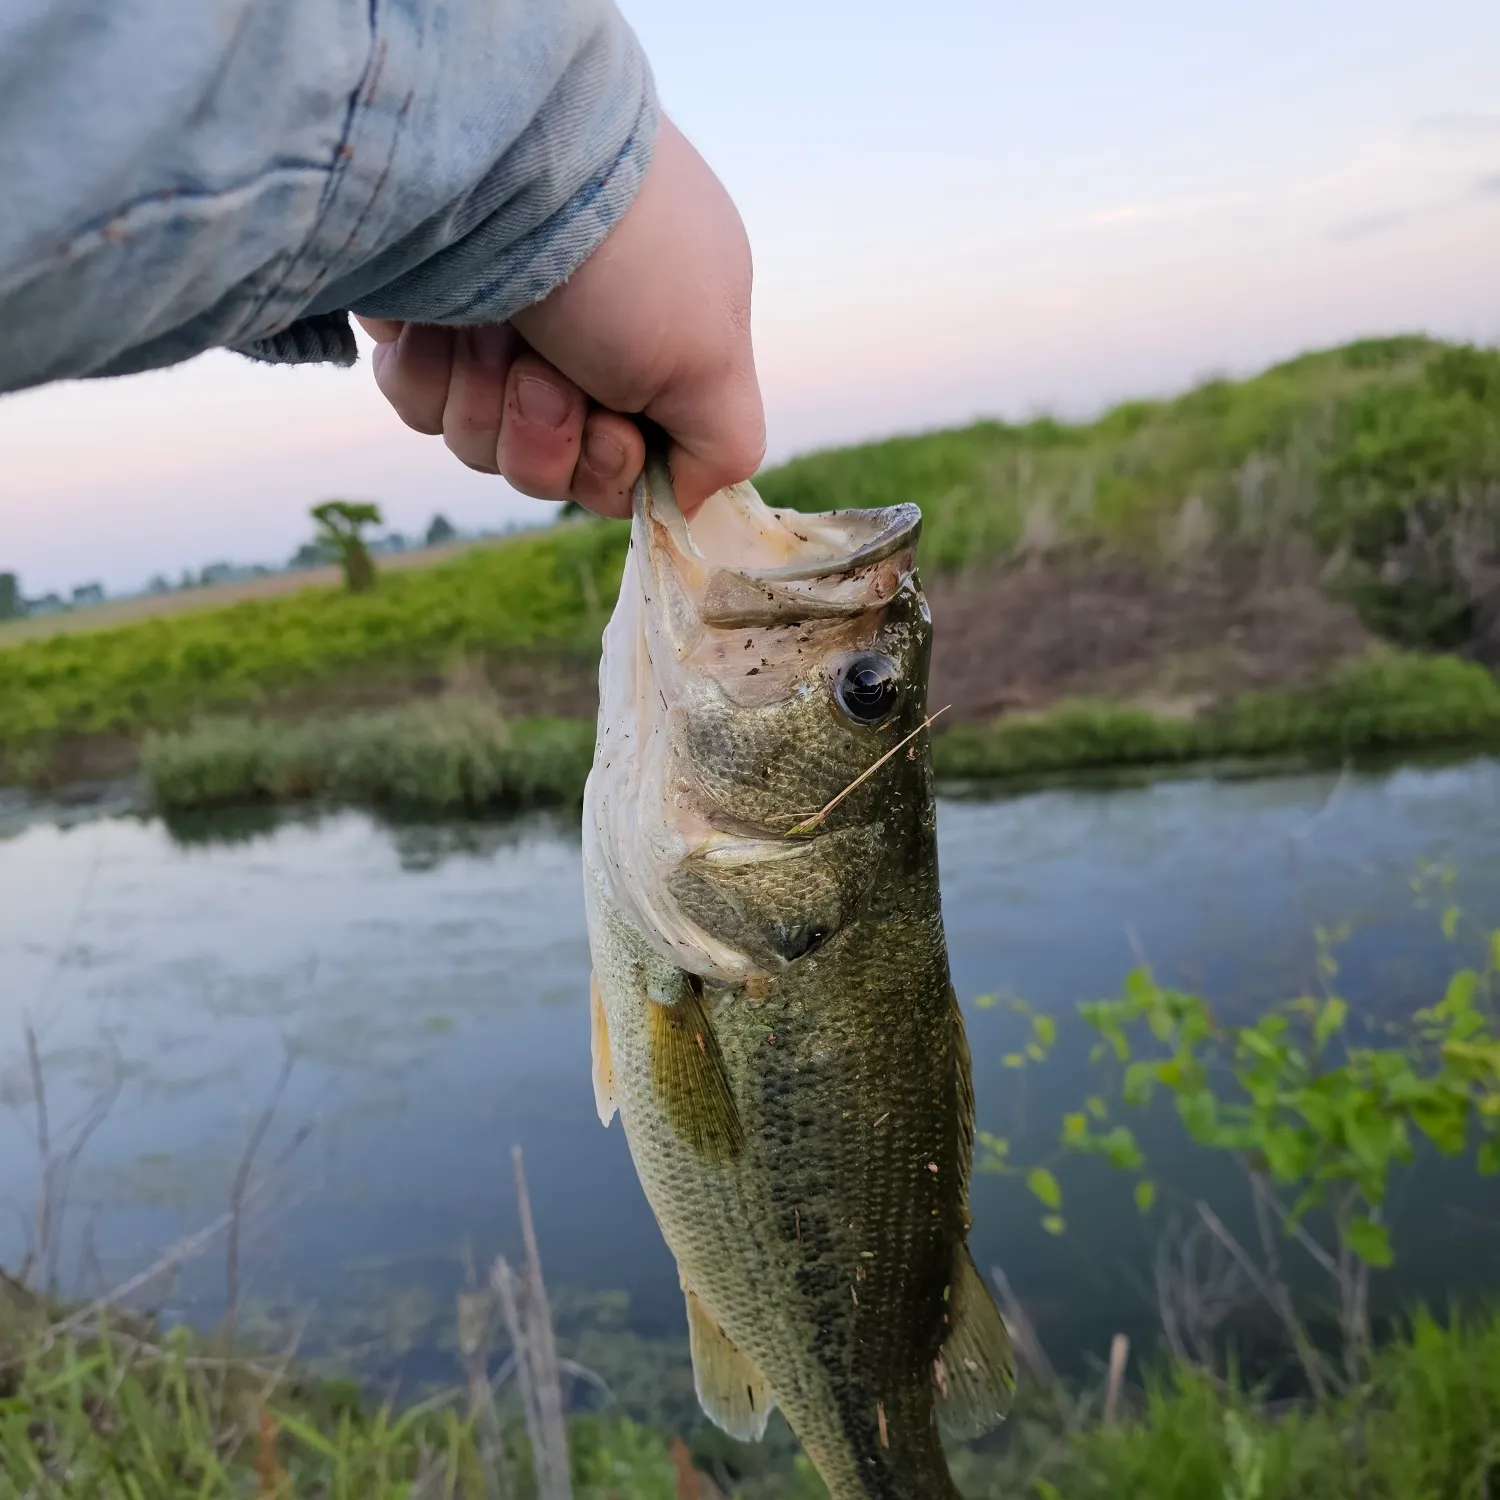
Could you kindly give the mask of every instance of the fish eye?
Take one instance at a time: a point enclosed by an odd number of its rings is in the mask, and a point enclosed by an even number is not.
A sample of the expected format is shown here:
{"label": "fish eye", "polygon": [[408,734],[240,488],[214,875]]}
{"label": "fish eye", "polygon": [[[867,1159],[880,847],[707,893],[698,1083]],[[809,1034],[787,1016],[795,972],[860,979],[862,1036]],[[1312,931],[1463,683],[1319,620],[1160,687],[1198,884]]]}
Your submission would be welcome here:
{"label": "fish eye", "polygon": [[834,684],[834,696],[840,708],[847,717],[864,726],[875,726],[888,719],[895,709],[900,697],[899,669],[891,658],[879,653],[862,653],[848,660],[837,672]]}

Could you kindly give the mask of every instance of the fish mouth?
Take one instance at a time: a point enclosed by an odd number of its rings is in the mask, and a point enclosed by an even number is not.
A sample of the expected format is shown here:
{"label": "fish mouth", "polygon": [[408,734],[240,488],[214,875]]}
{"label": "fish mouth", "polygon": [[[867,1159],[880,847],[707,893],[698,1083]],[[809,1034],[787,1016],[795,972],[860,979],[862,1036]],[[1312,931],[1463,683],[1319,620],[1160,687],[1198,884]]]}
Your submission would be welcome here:
{"label": "fish mouth", "polygon": [[[858,885],[840,835],[825,830],[812,839],[787,840],[785,827],[730,807],[686,748],[685,725],[704,709],[745,711],[798,700],[807,691],[808,657],[836,651],[868,630],[866,616],[885,611],[903,590],[915,588],[914,559],[922,518],[915,504],[814,515],[768,507],[748,482],[719,491],[688,521],[677,504],[667,463],[653,450],[634,493],[631,544],[617,605],[606,630],[596,759],[585,802],[585,833],[600,892],[665,961],[716,983],[735,984],[776,973],[815,954],[845,922]],[[862,851],[861,871],[876,865],[874,847]]]}
{"label": "fish mouth", "polygon": [[728,629],[855,617],[887,603],[910,575],[923,517],[915,504],[814,514],[768,507],[748,482],[731,486],[707,500],[690,523],[678,508],[665,460],[651,456],[635,491],[632,535],[646,559],[674,635],[686,642],[702,627]]}

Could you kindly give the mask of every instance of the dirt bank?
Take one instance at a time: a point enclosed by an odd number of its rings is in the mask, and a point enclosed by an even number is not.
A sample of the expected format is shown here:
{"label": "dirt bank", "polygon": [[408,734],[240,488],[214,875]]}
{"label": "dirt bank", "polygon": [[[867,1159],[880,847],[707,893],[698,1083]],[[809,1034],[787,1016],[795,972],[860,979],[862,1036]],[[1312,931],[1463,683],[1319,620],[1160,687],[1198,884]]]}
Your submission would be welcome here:
{"label": "dirt bank", "polygon": [[[1035,711],[1065,698],[1085,696],[1194,710],[1252,690],[1306,687],[1339,661],[1362,655],[1374,642],[1351,608],[1327,599],[1308,567],[1257,556],[1224,553],[1172,568],[1155,567],[1121,554],[1080,552],[1006,565],[993,565],[924,579],[934,621],[933,706],[949,705],[950,722],[984,722],[1006,713]],[[555,657],[545,662],[508,660],[488,664],[484,673],[507,713],[592,715],[597,699],[595,663]],[[456,685],[450,679],[430,678],[420,686],[426,692]]]}
{"label": "dirt bank", "polygon": [[[1082,550],[927,577],[925,583],[934,618],[934,655],[930,703],[948,709],[947,724],[974,724],[1041,711],[1063,699],[1087,697],[1148,707],[1161,716],[1188,717],[1253,690],[1303,688],[1322,679],[1336,663],[1363,655],[1374,641],[1350,609],[1325,597],[1308,565],[1225,552],[1167,569],[1116,552]],[[505,716],[591,719],[597,707],[597,660],[553,651],[468,658],[443,673],[362,674],[260,705],[256,716],[289,723],[459,694],[490,697]],[[139,744],[131,738],[98,736],[53,745],[38,779],[54,786],[128,775],[136,764]]]}
{"label": "dirt bank", "polygon": [[1351,609],[1326,597],[1306,561],[1225,552],[1168,569],[1119,554],[1081,552],[938,577],[927,583],[935,630],[931,698],[935,707],[950,703],[953,722],[982,722],[1003,714],[1041,709],[1064,698],[1085,696],[1193,710],[1257,689],[1300,688],[1321,679],[1336,662],[1364,654],[1373,640]]}

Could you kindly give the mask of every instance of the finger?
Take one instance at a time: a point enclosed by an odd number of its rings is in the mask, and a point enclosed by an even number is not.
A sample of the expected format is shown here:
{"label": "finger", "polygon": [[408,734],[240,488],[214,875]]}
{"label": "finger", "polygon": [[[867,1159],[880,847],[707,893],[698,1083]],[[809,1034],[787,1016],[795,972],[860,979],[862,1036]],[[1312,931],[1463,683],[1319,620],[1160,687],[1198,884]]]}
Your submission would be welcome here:
{"label": "finger", "polygon": [[492,474],[499,473],[498,450],[509,368],[523,346],[519,337],[509,326],[490,326],[459,330],[455,339],[452,371],[442,418],[442,431],[448,449],[470,468]]}
{"label": "finger", "polygon": [[453,361],[454,330],[407,323],[395,342],[378,345],[373,360],[377,385],[405,424],[420,432],[433,436],[441,432]]}
{"label": "finger", "polygon": [[497,450],[498,470],[518,491],[537,498],[560,500],[570,498],[574,471],[580,456],[588,400],[578,386],[537,355],[528,351],[516,357],[508,371],[503,415]]}
{"label": "finger", "polygon": [[766,452],[766,432],[763,406],[752,366],[725,371],[717,382],[700,382],[681,392],[670,390],[647,410],[671,435],[673,442],[669,456],[675,496],[685,516],[691,516],[709,497],[725,487],[749,479],[757,472]]}
{"label": "finger", "polygon": [[628,417],[597,407],[589,412],[584,425],[582,451],[573,474],[572,496],[580,505],[605,518],[626,518],[631,514],[632,490],[645,462],[645,446],[640,427]]}
{"label": "finger", "polygon": [[378,344],[394,342],[406,324],[403,320],[396,320],[369,318],[356,314],[355,319],[367,334]]}

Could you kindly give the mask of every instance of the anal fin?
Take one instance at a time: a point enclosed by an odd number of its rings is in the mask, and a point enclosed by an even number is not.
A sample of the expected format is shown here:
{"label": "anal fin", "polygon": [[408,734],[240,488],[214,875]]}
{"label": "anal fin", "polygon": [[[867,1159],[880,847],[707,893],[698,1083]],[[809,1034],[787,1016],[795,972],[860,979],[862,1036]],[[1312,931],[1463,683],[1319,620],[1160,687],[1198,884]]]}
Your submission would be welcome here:
{"label": "anal fin", "polygon": [[590,989],[592,1077],[596,1107],[600,1121],[607,1128],[618,1109],[614,1093],[614,1074],[606,1016],[597,974],[590,972]]}
{"label": "anal fin", "polygon": [[744,1148],[744,1134],[723,1057],[701,998],[701,983],[694,977],[683,973],[679,999],[670,1005],[648,1004],[653,1098],[675,1132],[706,1162],[726,1162],[737,1157]]}
{"label": "anal fin", "polygon": [[947,1308],[951,1325],[934,1369],[939,1420],[944,1430],[956,1438],[975,1438],[993,1429],[1004,1419],[1010,1407],[1015,1385],[1014,1356],[1010,1336],[990,1291],[978,1271],[966,1243],[958,1248]]}
{"label": "anal fin", "polygon": [[738,1441],[746,1442],[762,1440],[775,1402],[763,1377],[750,1361],[737,1349],[691,1290],[685,1288],[690,1344],[696,1394],[703,1410],[715,1424]]}

